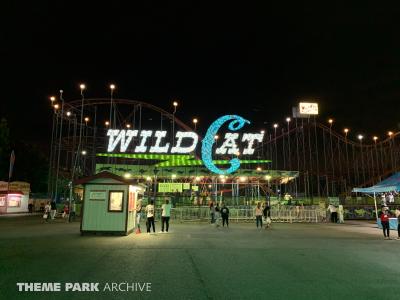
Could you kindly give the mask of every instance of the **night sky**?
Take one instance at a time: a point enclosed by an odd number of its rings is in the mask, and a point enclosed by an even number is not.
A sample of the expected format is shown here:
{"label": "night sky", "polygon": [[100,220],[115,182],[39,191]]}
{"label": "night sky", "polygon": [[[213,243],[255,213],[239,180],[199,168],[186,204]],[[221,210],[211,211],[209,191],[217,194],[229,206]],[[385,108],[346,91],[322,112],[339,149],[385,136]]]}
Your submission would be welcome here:
{"label": "night sky", "polygon": [[320,105],[321,113],[320,120],[325,122],[329,116],[335,119],[334,127],[340,130],[349,125],[353,134],[359,133],[383,135],[389,130],[399,130],[400,66],[399,10],[379,2],[370,2],[378,5],[331,6],[327,5],[294,6],[287,4],[281,6],[244,4],[237,6],[232,3],[219,6],[185,2],[175,5],[150,1],[134,1],[135,6],[127,6],[128,1],[111,1],[105,4],[95,1],[85,4],[68,1],[10,1],[1,5],[1,90],[0,115],[8,119],[13,137],[43,144],[49,143],[51,111],[48,97],[63,88],[66,101],[79,98],[78,84],[83,81],[88,87],[86,97],[108,97],[108,83],[117,83],[116,97],[143,100],[169,110],[174,99],[180,102],[177,116],[190,124],[193,116],[199,117],[199,126],[203,131],[214,118],[226,113],[242,114],[249,118],[259,127],[271,128],[273,122],[282,122],[291,112],[291,108],[302,99],[315,99]]}

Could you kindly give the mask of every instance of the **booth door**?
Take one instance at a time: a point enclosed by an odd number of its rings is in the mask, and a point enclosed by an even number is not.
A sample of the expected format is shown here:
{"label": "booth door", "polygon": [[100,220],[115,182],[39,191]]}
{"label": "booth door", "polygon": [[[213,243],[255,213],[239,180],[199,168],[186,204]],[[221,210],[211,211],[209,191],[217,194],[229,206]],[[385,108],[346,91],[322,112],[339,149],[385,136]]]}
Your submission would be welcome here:
{"label": "booth door", "polygon": [[128,202],[128,213],[127,211],[128,217],[127,215],[128,220],[127,225],[128,223],[127,230],[128,231],[132,230],[135,228],[136,224],[136,204],[137,192],[134,190],[130,189],[129,191]]}

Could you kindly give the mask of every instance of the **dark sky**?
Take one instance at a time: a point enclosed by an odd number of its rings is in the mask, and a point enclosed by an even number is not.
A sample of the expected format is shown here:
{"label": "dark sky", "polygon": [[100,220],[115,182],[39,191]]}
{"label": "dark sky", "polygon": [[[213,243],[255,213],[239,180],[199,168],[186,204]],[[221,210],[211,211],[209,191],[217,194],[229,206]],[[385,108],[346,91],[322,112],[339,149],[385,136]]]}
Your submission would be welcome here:
{"label": "dark sky", "polygon": [[[50,136],[49,126],[51,113],[47,97],[63,88],[66,100],[79,98],[78,83],[84,82],[88,85],[87,97],[108,97],[107,85],[111,82],[117,83],[117,97],[147,101],[168,110],[173,99],[179,99],[180,104],[177,116],[188,122],[196,115],[204,128],[214,118],[226,113],[244,114],[261,127],[284,120],[299,99],[316,99],[320,104],[322,122],[332,115],[338,129],[348,126],[358,132],[382,135],[388,130],[396,130],[399,122],[400,66],[399,10],[381,2],[347,4],[343,6],[327,4],[305,6],[286,4],[276,7],[261,0],[259,5],[242,3],[237,6],[231,3],[219,6],[185,2],[175,5],[153,1],[114,1],[102,4],[95,0],[85,4],[68,1],[14,1],[1,4],[1,99],[0,115],[8,118],[14,137],[22,139],[24,131],[27,139],[46,143]],[[134,7],[126,3],[137,3]]]}

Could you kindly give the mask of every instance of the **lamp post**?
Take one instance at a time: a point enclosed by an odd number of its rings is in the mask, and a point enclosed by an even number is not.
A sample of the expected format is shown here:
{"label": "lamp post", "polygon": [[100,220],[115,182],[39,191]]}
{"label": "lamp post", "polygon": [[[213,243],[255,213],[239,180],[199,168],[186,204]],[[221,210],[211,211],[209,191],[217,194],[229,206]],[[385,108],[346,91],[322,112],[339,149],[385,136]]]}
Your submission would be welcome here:
{"label": "lamp post", "polygon": [[333,155],[333,148],[332,135],[332,131],[333,119],[329,119],[328,121],[329,125],[329,129],[330,145],[330,153],[332,172],[332,181],[331,179],[332,187],[332,196],[336,195],[335,194],[335,169]]}
{"label": "lamp post", "polygon": [[63,125],[64,111],[64,107],[63,90],[60,90],[61,109],[60,120],[60,127],[59,142],[58,151],[57,162],[56,177],[55,196],[55,201],[57,201],[58,193],[58,185],[59,171],[60,157],[61,147],[62,135]]}
{"label": "lamp post", "polygon": [[114,128],[115,127],[115,123],[114,125],[112,121],[113,119],[113,113],[112,115],[113,109],[113,93],[116,87],[114,84],[110,84],[109,89],[110,87],[110,106],[109,119],[111,123],[111,128]]}
{"label": "lamp post", "polygon": [[363,183],[365,183],[365,174],[364,165],[363,156],[362,141],[364,137],[362,137],[364,136],[360,134],[359,136],[358,134],[358,138],[360,142],[361,159],[361,160],[363,175]]}
{"label": "lamp post", "polygon": [[199,119],[195,118],[193,120],[194,128],[195,132],[196,132],[198,120]]}
{"label": "lamp post", "polygon": [[178,103],[177,101],[174,101],[173,104],[174,109],[173,113],[173,117],[172,132],[172,143],[174,146],[175,140],[175,114],[177,109]]}
{"label": "lamp post", "polygon": [[395,168],[394,167],[394,162],[393,149],[392,145],[393,143],[392,135],[393,137],[393,132],[391,131],[388,132],[389,140],[390,153],[391,159],[391,169]]}
{"label": "lamp post", "polygon": [[[69,185],[70,189],[69,202],[69,215],[68,220],[70,223],[71,219],[72,205],[73,187],[73,183],[75,174],[76,165],[77,165],[78,158],[81,153],[80,153],[82,144],[82,131],[83,123],[84,103],[84,92],[83,92],[86,88],[85,84],[81,84],[79,85],[81,97],[81,108],[80,119],[79,140],[77,150],[75,157],[73,166],[71,174],[71,179]],[[84,156],[85,154],[82,153]]]}
{"label": "lamp post", "polygon": [[348,145],[347,138],[349,130],[350,129],[346,128],[344,129],[345,137],[345,146],[346,158],[347,174],[348,180],[350,183],[350,171],[348,155]]}
{"label": "lamp post", "polygon": [[[54,114],[52,116],[52,129],[51,142],[50,155],[50,159],[48,175],[48,194],[50,197],[51,198],[53,197],[52,174],[52,170],[53,164],[52,166],[53,158],[53,148],[54,136],[56,112],[56,108],[54,108]],[[53,96],[50,97],[51,105],[54,107],[55,97]]]}

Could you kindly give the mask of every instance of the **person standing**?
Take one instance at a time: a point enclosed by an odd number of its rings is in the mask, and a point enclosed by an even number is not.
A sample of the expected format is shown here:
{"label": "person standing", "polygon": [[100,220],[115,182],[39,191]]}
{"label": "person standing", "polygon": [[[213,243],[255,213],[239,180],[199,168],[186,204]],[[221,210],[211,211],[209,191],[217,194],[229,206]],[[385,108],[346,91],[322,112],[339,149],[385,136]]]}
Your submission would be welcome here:
{"label": "person standing", "polygon": [[51,219],[54,220],[57,210],[56,205],[56,203],[54,199],[51,203],[51,211],[50,216],[51,214]]}
{"label": "person standing", "polygon": [[169,227],[170,213],[171,209],[171,205],[169,202],[169,200],[166,200],[166,203],[162,205],[162,227],[161,232],[164,232],[164,223],[166,226],[166,232],[168,232]]}
{"label": "person standing", "polygon": [[141,233],[140,224],[142,208],[142,195],[138,195],[138,199],[136,203],[136,232],[137,234]]}
{"label": "person standing", "polygon": [[153,229],[153,233],[155,233],[155,224],[154,220],[155,212],[154,201],[152,200],[149,202],[151,203],[146,206],[147,220],[147,233],[150,233],[151,225]]}
{"label": "person standing", "polygon": [[337,209],[334,205],[330,204],[328,209],[329,209],[331,216],[330,214],[331,220],[331,222],[336,223],[337,223]]}
{"label": "person standing", "polygon": [[211,224],[214,224],[215,222],[215,214],[216,212],[215,208],[214,203],[215,202],[211,201],[210,205],[209,209],[210,207],[210,212]]}
{"label": "person standing", "polygon": [[255,209],[256,225],[258,229],[260,223],[260,227],[261,229],[263,225],[262,224],[262,220],[263,212],[261,207],[261,203],[259,201]]}
{"label": "person standing", "polygon": [[389,221],[389,217],[388,210],[384,210],[381,214],[380,218],[383,230],[383,232],[385,239],[390,239],[390,232]]}
{"label": "person standing", "polygon": [[265,229],[266,228],[270,227],[271,223],[271,215],[269,203],[267,202],[264,207],[263,212],[264,217],[266,225]]}
{"label": "person standing", "polygon": [[396,216],[398,221],[398,225],[397,229],[398,231],[398,235],[397,240],[400,240],[400,210],[397,209],[396,212]]}
{"label": "person standing", "polygon": [[339,223],[343,224],[341,223],[344,223],[344,210],[343,205],[340,204],[338,208],[339,222]]}
{"label": "person standing", "polygon": [[48,201],[45,206],[44,208],[44,212],[43,219],[44,219],[47,224],[48,222],[49,217],[50,219],[51,208],[50,201]]}
{"label": "person standing", "polygon": [[225,203],[222,203],[221,212],[221,214],[223,226],[224,228],[226,222],[227,227],[229,227],[229,211],[228,207],[226,207]]}
{"label": "person standing", "polygon": [[64,205],[62,217],[64,218],[68,218],[66,219],[69,220],[69,207],[68,203],[65,203]]}

